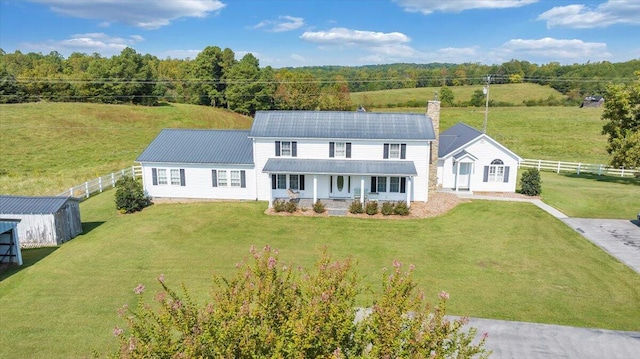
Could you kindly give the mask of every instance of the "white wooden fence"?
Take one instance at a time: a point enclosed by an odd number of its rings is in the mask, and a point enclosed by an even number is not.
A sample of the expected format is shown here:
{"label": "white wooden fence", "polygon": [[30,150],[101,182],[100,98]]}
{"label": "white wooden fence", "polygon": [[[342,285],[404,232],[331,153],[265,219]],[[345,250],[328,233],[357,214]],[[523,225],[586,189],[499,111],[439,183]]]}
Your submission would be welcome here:
{"label": "white wooden fence", "polygon": [[141,166],[132,166],[110,174],[87,181],[80,185],[72,187],[68,190],[61,193],[58,196],[82,198],[88,198],[93,194],[102,192],[107,189],[114,187],[117,180],[125,176],[133,176],[134,178],[141,177],[142,173],[142,169]]}
{"label": "white wooden fence", "polygon": [[640,177],[640,168],[614,168],[608,165],[600,164],[579,163],[571,162],[554,161],[530,159],[523,159],[520,163],[520,167],[527,168],[536,168],[539,170],[549,170],[557,173],[564,172],[572,172],[577,174],[584,173],[590,173],[599,175],[603,175],[625,177]]}

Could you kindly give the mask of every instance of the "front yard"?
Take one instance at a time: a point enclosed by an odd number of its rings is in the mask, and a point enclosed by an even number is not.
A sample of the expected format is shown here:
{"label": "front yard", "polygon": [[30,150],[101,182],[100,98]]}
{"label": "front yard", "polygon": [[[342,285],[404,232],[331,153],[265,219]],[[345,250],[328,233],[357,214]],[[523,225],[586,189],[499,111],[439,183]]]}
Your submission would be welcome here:
{"label": "front yard", "polygon": [[599,249],[557,220],[531,204],[481,201],[461,204],[446,215],[434,218],[384,221],[358,218],[269,216],[264,214],[266,202],[223,202],[158,204],[133,215],[118,215],[113,204],[113,190],[84,201],[81,206],[85,234],[54,250],[24,250],[26,266],[16,272],[0,273],[0,323],[4,329],[0,342],[0,358],[89,357],[93,350],[103,354],[117,344],[111,333],[114,326],[124,326],[115,311],[125,303],[135,305],[134,287],[141,282],[148,287],[146,294],[150,299],[158,288],[154,278],[163,273],[169,285],[176,288],[183,282],[198,301],[205,301],[213,273],[227,275],[234,272],[236,263],[248,256],[251,244],[260,247],[268,244],[280,251],[282,260],[306,267],[311,266],[325,247],[336,258],[353,257],[365,284],[377,291],[384,267],[390,267],[394,259],[416,266],[415,279],[433,303],[441,289],[450,293],[449,313],[457,315],[624,330],[640,330],[640,276]]}

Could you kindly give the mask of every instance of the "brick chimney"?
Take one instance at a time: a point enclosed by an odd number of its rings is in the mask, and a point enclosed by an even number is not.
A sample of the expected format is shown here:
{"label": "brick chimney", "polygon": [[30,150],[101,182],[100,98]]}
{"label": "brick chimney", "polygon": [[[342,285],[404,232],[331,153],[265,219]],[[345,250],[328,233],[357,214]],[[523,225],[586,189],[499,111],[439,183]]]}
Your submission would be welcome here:
{"label": "brick chimney", "polygon": [[431,146],[431,150],[429,166],[429,182],[428,187],[429,191],[435,191],[437,187],[437,175],[438,155],[439,133],[440,111],[440,101],[432,100],[433,101],[428,101],[426,113],[426,116],[430,118],[432,122],[433,127],[435,136],[435,141],[432,142]]}

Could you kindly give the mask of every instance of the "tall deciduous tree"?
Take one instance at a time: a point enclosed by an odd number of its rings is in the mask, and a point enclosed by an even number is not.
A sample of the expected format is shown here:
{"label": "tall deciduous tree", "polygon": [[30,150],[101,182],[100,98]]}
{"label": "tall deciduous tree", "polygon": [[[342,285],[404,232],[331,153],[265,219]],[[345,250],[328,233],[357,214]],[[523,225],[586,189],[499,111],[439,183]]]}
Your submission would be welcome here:
{"label": "tall deciduous tree", "polygon": [[631,85],[621,84],[614,84],[607,86],[605,97],[605,109],[601,119],[608,121],[603,127],[603,134],[609,135],[607,150],[612,157],[611,164],[617,167],[622,166],[627,167],[640,167],[640,71],[636,71],[637,79]]}
{"label": "tall deciduous tree", "polygon": [[243,57],[240,61],[229,70],[226,75],[227,85],[225,95],[229,108],[233,111],[249,115],[253,114],[258,110],[270,109],[271,98],[266,92],[271,85],[269,80],[263,79],[259,65],[259,60],[249,53]]}
{"label": "tall deciduous tree", "polygon": [[454,96],[454,94],[452,90],[447,86],[443,86],[440,90],[440,97],[441,101],[444,106],[453,106]]}
{"label": "tall deciduous tree", "polygon": [[285,69],[279,72],[276,76],[278,86],[274,96],[277,108],[285,110],[315,110],[318,105],[318,101],[320,93],[319,86],[315,77],[310,72],[293,73]]}

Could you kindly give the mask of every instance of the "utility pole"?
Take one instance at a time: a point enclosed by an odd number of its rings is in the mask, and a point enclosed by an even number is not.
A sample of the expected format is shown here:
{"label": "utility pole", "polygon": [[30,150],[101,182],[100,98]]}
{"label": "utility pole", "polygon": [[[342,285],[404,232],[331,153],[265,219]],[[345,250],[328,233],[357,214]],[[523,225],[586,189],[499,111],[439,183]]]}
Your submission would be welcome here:
{"label": "utility pole", "polygon": [[489,86],[491,79],[491,75],[487,75],[486,80],[487,81],[485,87],[483,88],[483,92],[486,98],[485,109],[485,113],[483,131],[486,135],[488,116],[489,96]]}

